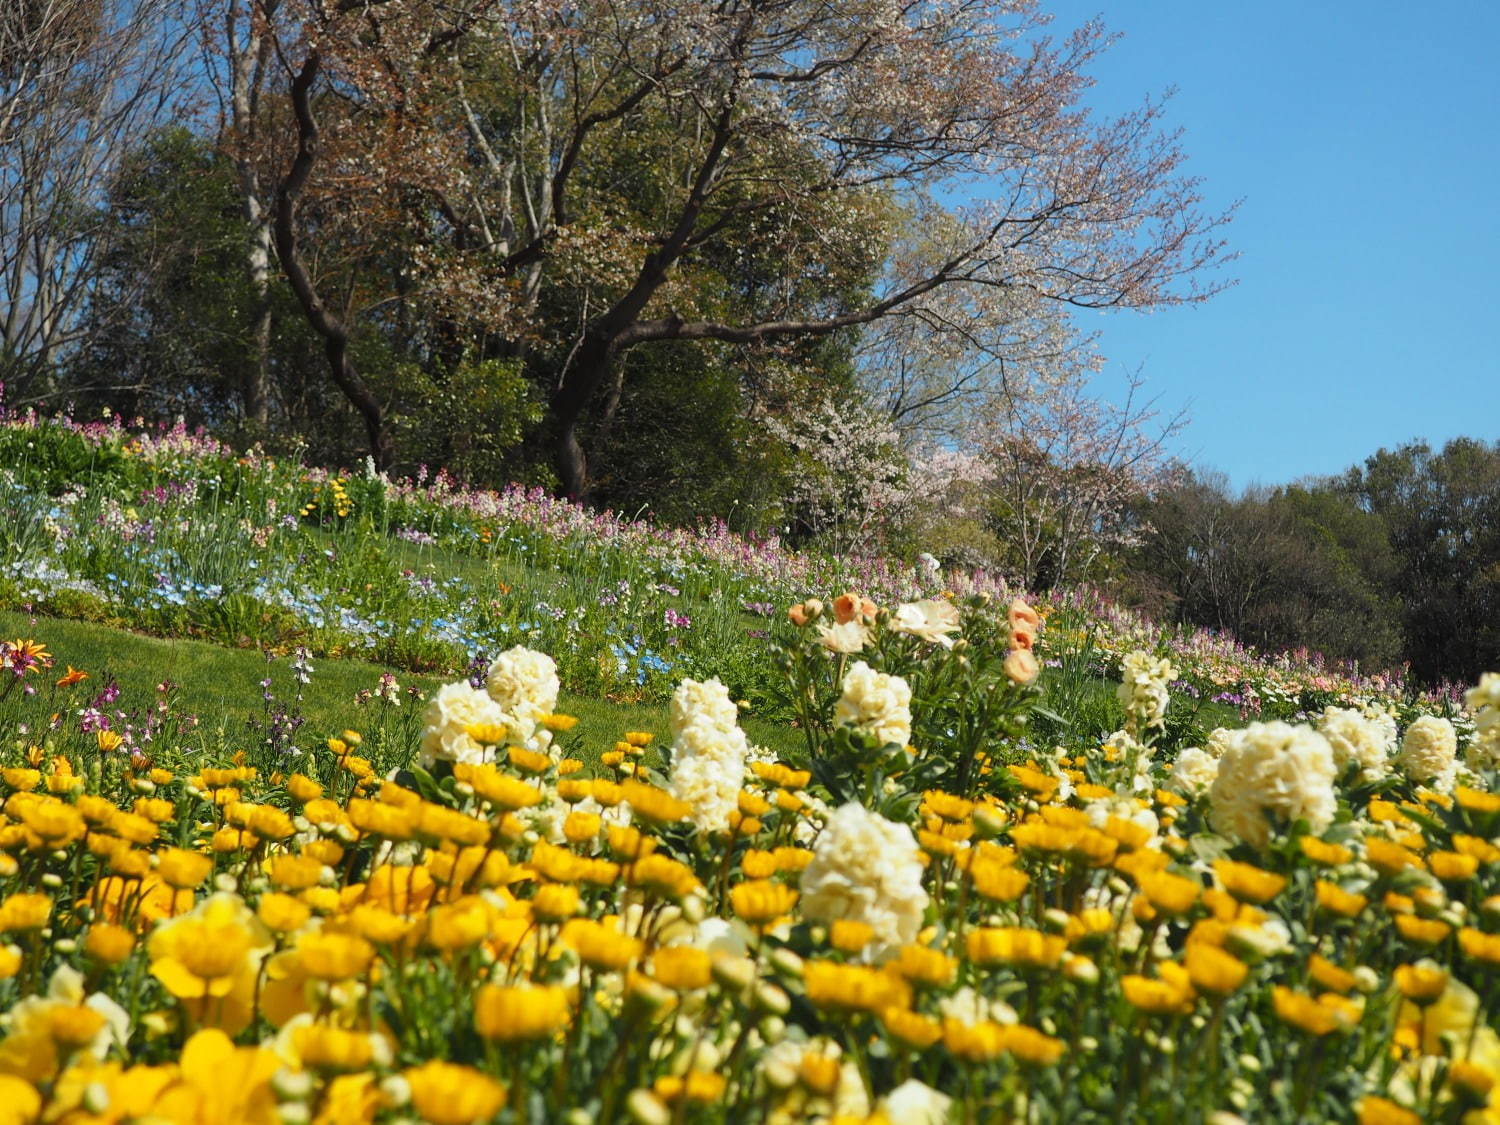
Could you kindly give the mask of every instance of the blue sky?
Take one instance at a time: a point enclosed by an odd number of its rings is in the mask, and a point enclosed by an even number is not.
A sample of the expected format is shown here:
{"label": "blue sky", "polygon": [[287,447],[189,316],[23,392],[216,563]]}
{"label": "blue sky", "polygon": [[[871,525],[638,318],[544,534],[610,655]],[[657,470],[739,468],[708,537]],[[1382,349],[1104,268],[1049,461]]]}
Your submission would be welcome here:
{"label": "blue sky", "polygon": [[1096,15],[1121,38],[1090,70],[1098,80],[1085,103],[1105,112],[1136,106],[1144,96],[1177,88],[1167,110],[1210,208],[1243,201],[1225,236],[1241,257],[1226,270],[1239,284],[1203,305],[1151,314],[1083,312],[1080,326],[1098,330],[1109,363],[1097,386],[1107,394],[1138,364],[1163,408],[1189,407],[1191,418],[1176,451],[1196,464],[1225,471],[1235,488],[1336,472],[1376,451],[1420,436],[1437,445],[1458,434],[1500,440],[1500,54],[1500,5],[1492,2],[1356,3],[1351,0],[1263,0],[1247,3],[1185,0],[1042,0],[1059,35]]}

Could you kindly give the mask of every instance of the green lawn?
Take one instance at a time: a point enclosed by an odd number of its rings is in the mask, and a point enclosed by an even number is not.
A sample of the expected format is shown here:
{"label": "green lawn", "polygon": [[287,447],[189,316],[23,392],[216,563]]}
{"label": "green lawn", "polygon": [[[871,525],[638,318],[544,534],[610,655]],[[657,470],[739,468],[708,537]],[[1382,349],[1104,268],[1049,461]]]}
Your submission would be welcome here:
{"label": "green lawn", "polygon": [[[262,680],[272,679],[271,691],[282,705],[291,708],[297,686],[289,659],[268,660],[259,650],[227,648],[197,640],[152,637],[90,623],[0,611],[0,636],[33,638],[45,644],[56,661],[53,680],[69,665],[87,672],[91,679],[73,690],[67,705],[80,706],[112,680],[120,684],[120,697],[111,709],[135,710],[150,707],[163,680],[175,683],[177,707],[198,716],[199,726],[184,749],[254,749],[263,738],[268,706],[263,698]],[[298,742],[308,748],[347,728],[379,733],[377,764],[396,765],[403,748],[414,751],[424,700],[444,679],[409,673],[358,660],[316,659],[296,711],[305,721]],[[627,730],[649,730],[663,740],[669,734],[666,704],[623,704],[582,697],[565,691],[558,706],[581,721],[563,741],[587,760],[594,760]],[[751,740],[776,749],[799,745],[793,730],[746,717],[744,727]],[[393,672],[402,690],[400,706],[355,703],[358,692],[375,689],[383,672]],[[62,697],[43,688],[43,696],[54,695],[52,706],[62,706]]]}

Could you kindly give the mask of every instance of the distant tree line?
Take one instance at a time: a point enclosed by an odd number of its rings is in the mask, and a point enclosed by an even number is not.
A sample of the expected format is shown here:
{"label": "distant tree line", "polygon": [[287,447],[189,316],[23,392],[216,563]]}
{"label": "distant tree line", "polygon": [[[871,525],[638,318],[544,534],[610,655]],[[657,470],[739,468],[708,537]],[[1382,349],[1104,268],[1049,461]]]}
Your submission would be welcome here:
{"label": "distant tree line", "polygon": [[1339,476],[1232,496],[1221,477],[1193,472],[1142,500],[1135,512],[1142,528],[1138,547],[1117,559],[1117,588],[1162,618],[1219,629],[1267,650],[1306,648],[1374,670],[1407,664],[1418,683],[1473,682],[1482,672],[1500,668],[1500,445],[1461,437],[1436,450],[1421,440],[1378,452]]}

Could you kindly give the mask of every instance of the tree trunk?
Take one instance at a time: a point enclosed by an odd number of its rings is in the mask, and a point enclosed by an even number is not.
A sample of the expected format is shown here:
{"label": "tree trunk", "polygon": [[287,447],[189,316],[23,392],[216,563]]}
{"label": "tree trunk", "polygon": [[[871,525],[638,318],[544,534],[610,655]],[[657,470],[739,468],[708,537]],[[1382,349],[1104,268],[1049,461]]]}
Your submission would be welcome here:
{"label": "tree trunk", "polygon": [[276,195],[275,244],[285,274],[311,326],[324,338],[331,377],[361,416],[365,426],[371,456],[377,469],[389,468],[394,446],[385,423],[383,407],[359,374],[348,354],[348,332],[346,326],[326,308],[312,283],[299,254],[295,233],[295,202],[306,183],[318,155],[319,131],[310,107],[310,90],[320,67],[320,56],[313,50],[291,85],[292,102],[298,125],[298,152],[287,175],[281,182]]}
{"label": "tree trunk", "polygon": [[578,426],[589,401],[608,377],[615,359],[612,335],[592,329],[585,336],[564,376],[553,394],[551,405],[557,428],[554,450],[555,466],[563,494],[575,502],[588,503],[590,489],[587,457],[578,435]]}
{"label": "tree trunk", "polygon": [[247,217],[254,223],[253,234],[246,261],[248,277],[253,298],[251,327],[253,352],[242,390],[243,406],[247,418],[262,428],[269,422],[270,345],[272,328],[272,307],[270,297],[270,263],[272,248],[272,234],[269,217],[264,214],[258,198],[247,190],[245,198]]}

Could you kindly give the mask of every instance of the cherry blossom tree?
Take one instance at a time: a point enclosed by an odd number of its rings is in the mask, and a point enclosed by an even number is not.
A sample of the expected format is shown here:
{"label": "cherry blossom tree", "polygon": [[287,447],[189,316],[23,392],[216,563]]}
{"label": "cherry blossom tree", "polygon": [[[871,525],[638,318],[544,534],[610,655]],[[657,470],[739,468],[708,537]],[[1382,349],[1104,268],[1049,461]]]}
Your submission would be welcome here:
{"label": "cherry blossom tree", "polygon": [[1004,410],[992,418],[989,433],[975,436],[993,472],[989,487],[991,521],[1022,588],[1052,587],[1083,577],[1100,554],[1134,545],[1140,530],[1132,518],[1134,504],[1181,471],[1168,450],[1171,439],[1188,422],[1184,412],[1163,416],[1152,400],[1142,401],[1143,380],[1138,372],[1129,376],[1121,402],[1098,398],[1084,372],[1004,399]]}
{"label": "cherry blossom tree", "polygon": [[[349,356],[350,326],[397,301],[423,300],[459,329],[503,338],[497,353],[522,357],[548,385],[558,476],[566,493],[588,496],[587,417],[616,399],[625,352],[665,341],[705,341],[777,353],[801,340],[878,325],[943,336],[958,349],[983,336],[991,359],[1022,369],[1047,338],[1048,308],[1145,308],[1203,299],[1216,290],[1223,213],[1205,210],[1158,102],[1112,120],[1097,120],[1080,107],[1090,65],[1109,40],[1094,23],[1054,38],[1034,0],[448,0],[295,0],[277,46],[297,141],[276,193],[276,247],[299,301],[327,345],[331,373],[363,415],[378,460],[390,455],[380,404]],[[309,264],[334,229],[389,244],[395,228],[411,233],[396,292],[324,294]]]}

